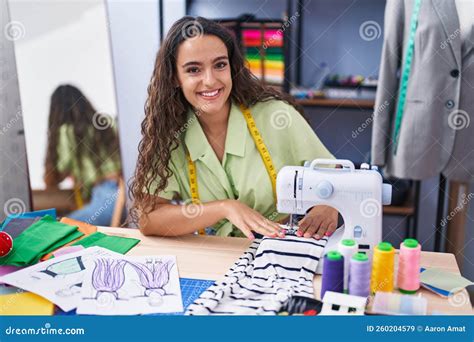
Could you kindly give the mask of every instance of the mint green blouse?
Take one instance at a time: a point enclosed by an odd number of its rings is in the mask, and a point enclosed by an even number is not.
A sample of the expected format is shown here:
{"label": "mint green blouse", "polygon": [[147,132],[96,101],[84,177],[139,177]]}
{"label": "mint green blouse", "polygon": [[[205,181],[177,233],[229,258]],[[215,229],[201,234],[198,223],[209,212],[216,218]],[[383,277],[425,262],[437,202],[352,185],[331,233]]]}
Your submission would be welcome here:
{"label": "mint green blouse", "polygon": [[[224,199],[237,199],[275,222],[287,216],[277,212],[270,179],[258,150],[247,127],[246,121],[240,109],[236,104],[232,104],[229,116],[224,155],[221,163],[210,145],[194,112],[189,110],[184,142],[196,166],[199,196],[202,203]],[[282,101],[271,100],[266,102],[260,102],[250,108],[251,113],[270,154],[277,171],[286,165],[303,165],[305,161],[320,158],[335,158],[326,148],[306,121],[294,107]],[[180,146],[172,152],[169,166],[173,174],[169,179],[166,189],[157,195],[170,200],[176,197],[189,201],[191,197],[186,156],[184,147]],[[218,236],[243,236],[243,234],[226,219],[213,226]],[[151,193],[155,191],[158,181],[156,179],[151,188]]]}
{"label": "mint green blouse", "polygon": [[[58,156],[57,168],[60,173],[67,173],[73,176],[76,184],[81,185],[81,191],[84,198],[90,197],[91,191],[94,184],[102,177],[107,175],[121,172],[121,166],[119,153],[112,155],[108,155],[98,146],[94,146],[86,139],[80,142],[85,148],[86,153],[82,156],[82,167],[80,170],[78,159],[75,154],[77,147],[77,143],[74,135],[73,126],[69,124],[62,124],[59,129],[59,134],[57,150]],[[89,155],[93,153],[98,154],[102,162],[98,170],[95,166],[92,157]],[[91,137],[92,134],[93,126],[91,129]],[[104,144],[108,144],[105,140]]]}

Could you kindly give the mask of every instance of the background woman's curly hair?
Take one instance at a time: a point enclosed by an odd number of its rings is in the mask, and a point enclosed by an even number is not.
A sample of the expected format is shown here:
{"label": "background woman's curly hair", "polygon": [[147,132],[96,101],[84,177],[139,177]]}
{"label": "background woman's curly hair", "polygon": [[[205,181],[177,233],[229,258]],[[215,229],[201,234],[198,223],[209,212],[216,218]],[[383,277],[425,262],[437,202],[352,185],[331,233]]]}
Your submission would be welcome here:
{"label": "background woman's curly hair", "polygon": [[[191,108],[178,85],[176,61],[179,45],[186,39],[191,39],[199,35],[212,35],[221,39],[227,48],[232,80],[231,100],[237,104],[249,107],[260,101],[275,99],[283,100],[295,106],[293,99],[271,87],[266,86],[252,74],[244,64],[244,59],[236,41],[229,30],[215,22],[201,17],[195,17],[186,16],[175,22],[169,31],[156,57],[154,69],[148,89],[148,97],[145,104],[145,117],[141,125],[142,139],[139,145],[139,154],[136,169],[129,188],[133,203],[130,213],[130,222],[137,223],[144,216],[156,208],[156,195],[166,188],[171,172],[168,166],[172,151],[178,147],[183,142],[184,134],[178,134],[187,121],[187,111]],[[156,180],[160,180],[154,192],[151,191],[151,186]]]}
{"label": "background woman's curly hair", "polygon": [[48,140],[45,164],[45,173],[44,178],[47,186],[52,187],[56,186],[68,175],[60,174],[57,169],[58,157],[57,149],[59,138],[59,129],[63,124],[72,125],[76,147],[73,154],[79,168],[79,172],[82,172],[82,161],[85,156],[92,160],[96,169],[99,173],[98,177],[105,176],[101,174],[101,166],[104,157],[111,158],[120,162],[120,156],[118,135],[113,125],[107,125],[95,130],[94,124],[101,123],[100,120],[109,120],[108,118],[99,114],[86,97],[77,87],[67,84],[58,86],[53,93],[51,97],[49,118],[48,125]]}

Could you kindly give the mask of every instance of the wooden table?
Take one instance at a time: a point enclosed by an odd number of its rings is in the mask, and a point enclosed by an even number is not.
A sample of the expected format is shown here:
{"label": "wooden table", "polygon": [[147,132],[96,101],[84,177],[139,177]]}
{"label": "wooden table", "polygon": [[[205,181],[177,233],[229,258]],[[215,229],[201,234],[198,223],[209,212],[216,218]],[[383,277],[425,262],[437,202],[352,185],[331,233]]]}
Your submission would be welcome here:
{"label": "wooden table", "polygon": [[[142,235],[138,229],[99,227],[99,231],[112,235],[136,238],[142,240],[138,245],[129,251],[127,255],[176,255],[180,277],[215,280],[223,277],[226,272],[243,253],[250,244],[250,240],[243,238],[228,238],[209,236],[190,235],[178,237],[150,237]],[[466,289],[458,294],[455,301],[443,298],[424,289],[420,289],[419,293],[428,299],[428,313],[435,312],[454,315],[470,315],[474,314]],[[421,252],[421,267],[436,267],[449,272],[460,274],[455,258],[453,254],[429,252]],[[321,287],[321,276],[317,275],[314,280],[314,288],[315,298],[319,299]]]}

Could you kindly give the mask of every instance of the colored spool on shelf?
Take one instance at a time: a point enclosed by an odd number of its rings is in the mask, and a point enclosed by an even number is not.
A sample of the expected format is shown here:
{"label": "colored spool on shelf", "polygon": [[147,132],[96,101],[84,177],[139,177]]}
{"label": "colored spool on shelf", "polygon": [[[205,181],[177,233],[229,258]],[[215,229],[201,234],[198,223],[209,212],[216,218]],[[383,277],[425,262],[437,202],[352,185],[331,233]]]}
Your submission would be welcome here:
{"label": "colored spool on shelf", "polygon": [[322,277],[321,298],[323,298],[326,291],[340,292],[341,294],[343,291],[344,265],[344,258],[340,252],[336,251],[330,251],[324,256],[323,263],[323,272]]}
{"label": "colored spool on shelf", "polygon": [[343,289],[347,294],[348,288],[348,281],[350,269],[350,261],[352,257],[357,251],[358,247],[356,243],[353,239],[343,239],[339,242],[338,246],[338,250],[342,255],[344,258],[344,282]]}
{"label": "colored spool on shelf", "polygon": [[349,284],[348,285],[349,294],[352,295],[364,297],[368,297],[370,294],[371,269],[371,265],[369,259],[367,255],[363,253],[355,253],[350,260]]}
{"label": "colored spool on shelf", "polygon": [[395,251],[393,247],[390,243],[386,242],[380,242],[374,249],[373,262],[372,266],[371,287],[371,292],[374,293],[379,291],[388,292],[393,291],[394,275],[394,261]]}
{"label": "colored spool on shelf", "polygon": [[420,268],[421,246],[416,239],[405,239],[403,243],[400,244],[399,263],[397,280],[397,284],[400,292],[408,294],[414,294],[420,287]]}

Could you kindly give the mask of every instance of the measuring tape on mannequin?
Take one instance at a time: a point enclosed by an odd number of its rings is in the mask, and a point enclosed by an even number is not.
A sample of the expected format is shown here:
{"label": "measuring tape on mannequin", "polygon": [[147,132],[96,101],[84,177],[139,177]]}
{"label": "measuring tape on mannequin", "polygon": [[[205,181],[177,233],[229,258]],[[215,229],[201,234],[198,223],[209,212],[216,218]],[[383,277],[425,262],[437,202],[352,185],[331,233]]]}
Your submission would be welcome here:
{"label": "measuring tape on mannequin", "polygon": [[418,18],[419,12],[421,5],[421,0],[415,0],[410,26],[409,39],[406,53],[405,62],[402,72],[400,85],[398,102],[395,123],[393,138],[394,147],[393,148],[393,154],[396,155],[398,146],[401,125],[406,99],[406,95],[408,82],[410,74],[413,57],[414,49],[414,43],[415,35],[418,23]]}
{"label": "measuring tape on mannequin", "polygon": [[[247,124],[247,126],[262,159],[271,181],[273,194],[276,202],[276,181],[277,173],[269,152],[257,127],[249,109],[241,105],[240,108],[243,114]],[[192,203],[195,204],[200,204],[198,188],[196,167],[190,156],[189,151],[186,150],[190,188]],[[197,232],[201,235],[205,235],[205,229],[201,229]]]}

